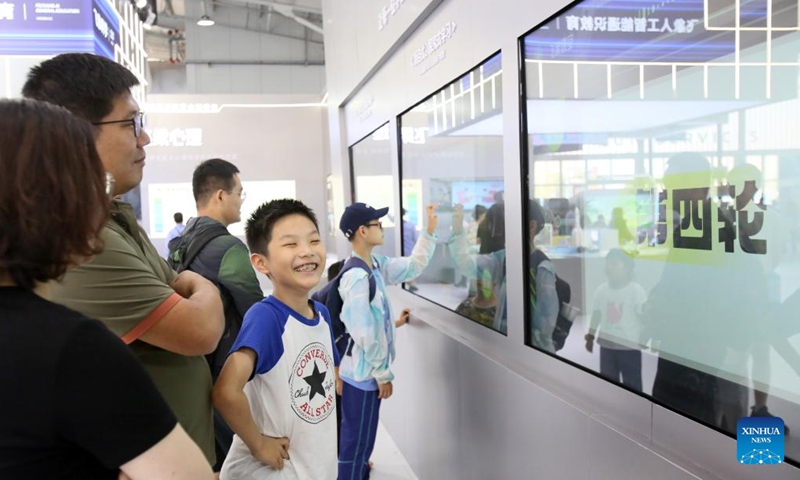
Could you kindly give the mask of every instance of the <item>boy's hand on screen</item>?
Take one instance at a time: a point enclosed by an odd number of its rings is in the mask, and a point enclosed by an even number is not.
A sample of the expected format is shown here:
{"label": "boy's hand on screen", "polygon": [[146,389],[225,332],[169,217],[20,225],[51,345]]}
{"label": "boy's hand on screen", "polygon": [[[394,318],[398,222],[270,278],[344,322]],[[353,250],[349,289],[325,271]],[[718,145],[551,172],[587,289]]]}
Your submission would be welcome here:
{"label": "boy's hand on screen", "polygon": [[438,217],[436,214],[436,209],[438,208],[438,204],[431,204],[427,206],[427,232],[429,235],[433,235],[438,224]]}
{"label": "boy's hand on screen", "polygon": [[280,438],[276,438],[262,435],[259,443],[252,452],[253,456],[262,462],[277,470],[281,470],[284,466],[284,461],[289,459],[288,449],[289,447],[289,439],[284,437]]}

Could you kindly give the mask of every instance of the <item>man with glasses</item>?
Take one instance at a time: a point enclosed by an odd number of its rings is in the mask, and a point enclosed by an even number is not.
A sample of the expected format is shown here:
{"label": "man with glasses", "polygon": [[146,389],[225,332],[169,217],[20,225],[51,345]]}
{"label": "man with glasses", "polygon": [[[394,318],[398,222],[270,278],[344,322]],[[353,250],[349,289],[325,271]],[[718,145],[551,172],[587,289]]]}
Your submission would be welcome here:
{"label": "man with glasses", "polygon": [[[198,217],[189,220],[182,235],[170,242],[168,262],[176,271],[191,270],[201,275],[219,287],[225,314],[225,330],[216,350],[206,357],[211,368],[212,378],[215,382],[241,327],[245,313],[254,304],[262,300],[263,294],[254,270],[251,265],[249,252],[246,245],[238,238],[230,234],[226,227],[241,220],[241,207],[246,197],[239,176],[238,168],[226,160],[215,158],[203,162],[194,170],[192,182]],[[215,470],[219,471],[231,445],[233,433],[219,415],[214,413],[217,462]]]}
{"label": "man with glasses", "polygon": [[[388,213],[388,208],[375,209],[363,203],[355,203],[346,208],[340,220],[340,228],[352,245],[354,254],[369,266],[371,273],[361,268],[350,269],[342,275],[338,291],[343,301],[340,317],[350,335],[352,347],[346,349],[347,354],[342,358],[339,371],[342,382],[337,382],[337,392],[341,395],[342,423],[340,434],[339,479],[369,478],[369,459],[374,446],[381,400],[389,398],[393,392],[392,382],[394,377],[389,367],[395,356],[395,325],[386,289],[386,284],[397,284],[417,278],[427,266],[434,253],[436,245],[434,234],[438,221],[435,204],[427,206],[427,229],[420,237],[407,257],[390,258],[372,253],[373,248],[384,243],[384,233],[380,219]],[[369,275],[375,278],[375,294],[370,302]]]}
{"label": "man with glasses", "polygon": [[[54,292],[54,300],[102,322],[125,342],[137,355],[182,426],[201,449],[212,466],[215,460],[211,398],[211,374],[203,356],[215,350],[223,330],[224,320],[218,289],[197,273],[185,272],[177,275],[160,256],[145,232],[138,224],[131,205],[115,199],[111,207],[111,219],[103,230],[104,251],[86,263],[69,271]],[[113,177],[113,194],[115,198],[137,187],[142,179],[146,155],[144,149],[151,139],[143,129],[143,115],[130,90],[140,82],[129,70],[106,58],[90,54],[62,54],[31,68],[22,92],[25,97],[57,104],[96,126],[95,144],[106,172]]]}

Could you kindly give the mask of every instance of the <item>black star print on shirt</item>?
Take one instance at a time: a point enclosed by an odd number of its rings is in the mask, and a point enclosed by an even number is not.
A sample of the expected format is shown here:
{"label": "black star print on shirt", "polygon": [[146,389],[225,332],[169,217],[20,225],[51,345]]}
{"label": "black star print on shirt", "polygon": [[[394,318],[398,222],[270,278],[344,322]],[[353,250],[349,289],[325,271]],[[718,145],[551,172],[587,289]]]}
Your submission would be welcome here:
{"label": "black star print on shirt", "polygon": [[325,391],[323,386],[323,382],[326,376],[327,372],[321,372],[319,371],[317,363],[315,362],[313,373],[309,376],[302,378],[310,387],[309,401],[313,399],[316,394],[318,393],[323,396],[325,396]]}

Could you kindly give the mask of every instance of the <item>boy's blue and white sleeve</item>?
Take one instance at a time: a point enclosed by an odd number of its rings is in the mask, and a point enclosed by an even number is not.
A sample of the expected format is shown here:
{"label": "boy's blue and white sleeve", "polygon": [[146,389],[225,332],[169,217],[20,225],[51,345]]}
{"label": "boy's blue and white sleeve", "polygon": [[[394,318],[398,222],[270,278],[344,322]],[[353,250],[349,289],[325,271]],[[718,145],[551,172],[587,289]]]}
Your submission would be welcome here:
{"label": "boy's blue and white sleeve", "polygon": [[410,255],[405,257],[388,257],[380,255],[375,256],[377,261],[385,284],[390,285],[397,284],[415,279],[423,272],[428,265],[436,249],[436,237],[429,235],[426,230],[419,237]]}
{"label": "boy's blue and white sleeve", "polygon": [[356,381],[368,380],[371,369],[373,378],[380,384],[391,382],[394,377],[389,368],[389,352],[388,341],[383,324],[383,318],[375,315],[369,301],[369,281],[367,272],[359,268],[355,268],[348,271],[342,276],[339,287],[339,293],[343,301],[343,305],[340,318],[345,325],[352,340],[363,352],[364,364],[357,362],[353,373]]}
{"label": "boy's blue and white sleeve", "polygon": [[249,348],[257,354],[256,364],[250,378],[252,379],[256,374],[263,374],[269,372],[278,362],[284,353],[283,336],[285,321],[279,321],[273,309],[262,303],[257,303],[250,308],[244,318],[242,327],[231,349],[230,353],[236,352],[243,348]]}

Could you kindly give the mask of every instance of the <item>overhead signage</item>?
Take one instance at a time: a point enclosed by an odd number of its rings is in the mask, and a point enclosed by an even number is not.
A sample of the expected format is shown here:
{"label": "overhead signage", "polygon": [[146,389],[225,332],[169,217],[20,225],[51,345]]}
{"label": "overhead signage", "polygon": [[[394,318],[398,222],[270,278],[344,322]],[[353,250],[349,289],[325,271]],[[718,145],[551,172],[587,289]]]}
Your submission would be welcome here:
{"label": "overhead signage", "polygon": [[111,0],[93,0],[92,5],[92,19],[95,42],[95,53],[114,59],[114,51],[115,47],[118,43],[120,25],[118,16],[109,2]]}
{"label": "overhead signage", "polygon": [[109,0],[63,0],[55,2],[24,0],[0,0],[0,55],[54,55],[67,52],[86,52],[95,53],[114,59],[114,49],[118,42],[120,26],[119,17]]}
{"label": "overhead signage", "polygon": [[393,16],[398,12],[405,2],[407,0],[390,0],[388,4],[382,7],[378,14],[378,30],[381,31],[388,25],[391,16]]}
{"label": "overhead signage", "polygon": [[524,39],[525,58],[529,60],[556,61],[599,61],[608,63],[621,62],[708,62],[733,54],[736,46],[735,29],[716,28],[712,30],[705,30],[703,20],[708,2],[701,0],[667,0],[658,2],[635,0],[587,0],[576,5],[536,30]]}
{"label": "overhead signage", "polygon": [[423,75],[433,68],[446,58],[445,44],[453,37],[457,29],[457,22],[449,21],[434,35],[423,45],[414,50],[411,60],[411,66],[420,68],[420,75]]}

